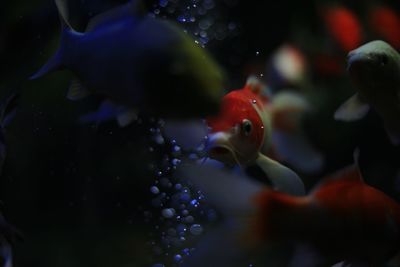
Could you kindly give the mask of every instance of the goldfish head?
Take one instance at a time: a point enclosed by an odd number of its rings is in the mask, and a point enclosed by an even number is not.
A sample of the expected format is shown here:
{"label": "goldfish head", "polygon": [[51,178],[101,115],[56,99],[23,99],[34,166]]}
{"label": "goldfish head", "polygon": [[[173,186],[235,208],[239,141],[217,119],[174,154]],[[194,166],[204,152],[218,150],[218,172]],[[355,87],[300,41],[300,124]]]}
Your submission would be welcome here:
{"label": "goldfish head", "polygon": [[220,114],[215,117],[211,117],[207,119],[207,123],[211,130],[210,130],[208,146],[209,156],[228,165],[245,165],[256,159],[261,148],[269,135],[271,127],[265,105],[267,100],[266,96],[261,96],[262,85],[258,80],[250,79],[243,89],[233,91],[224,96],[222,101]]}

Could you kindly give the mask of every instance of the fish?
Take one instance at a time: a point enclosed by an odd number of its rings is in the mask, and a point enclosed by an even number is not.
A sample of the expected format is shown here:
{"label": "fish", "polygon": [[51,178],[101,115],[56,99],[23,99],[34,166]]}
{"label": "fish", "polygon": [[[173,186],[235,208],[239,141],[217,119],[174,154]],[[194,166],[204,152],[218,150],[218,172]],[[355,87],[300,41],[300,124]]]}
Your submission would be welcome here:
{"label": "fish", "polygon": [[400,55],[391,45],[381,40],[376,40],[367,43],[352,51],[348,55],[348,72],[357,93],[349,99],[335,111],[334,118],[341,121],[356,121],[365,117],[372,107],[376,113],[377,112],[383,121],[388,136],[393,145],[400,146]]}
{"label": "fish", "polygon": [[[211,245],[219,250],[212,252],[224,259],[225,266],[242,266],[236,263],[238,259],[250,260],[252,253],[260,248],[266,249],[270,245],[282,243],[294,244],[299,248],[307,247],[313,252],[308,255],[315,255],[316,265],[303,265],[307,266],[331,266],[336,263],[344,261],[349,264],[365,264],[369,266],[382,266],[399,252],[400,244],[400,205],[382,192],[364,183],[356,165],[351,166],[326,177],[306,196],[295,196],[282,192],[276,191],[261,183],[239,174],[206,166],[189,164],[178,167],[179,177],[185,177],[191,184],[205,195],[205,199],[222,213],[228,225],[236,225],[227,233],[221,231],[230,229],[222,225],[219,234],[223,233],[222,237],[229,238],[229,247],[223,247],[216,244]],[[194,255],[192,256],[201,261],[198,266],[208,261],[206,248],[200,246],[201,259]],[[295,266],[303,266],[301,262],[296,262]],[[260,250],[261,255],[266,251]]]}
{"label": "fish", "polygon": [[[156,116],[172,118],[200,118],[217,112],[223,94],[224,74],[221,68],[207,51],[202,48],[177,25],[173,22],[148,16],[141,0],[131,0],[126,4],[112,9],[93,18],[89,23],[85,32],[78,32],[74,30],[69,21],[67,2],[63,0],[55,0],[59,12],[62,28],[59,48],[51,59],[29,79],[35,80],[53,71],[65,69],[69,70],[76,76],[72,81],[67,94],[67,99],[78,100],[93,94],[103,96],[108,103],[97,114],[92,114],[82,120],[87,120],[91,117],[98,120],[104,116],[108,119],[111,111],[121,126],[129,125],[137,116],[137,112],[144,112]],[[110,105],[123,106],[123,108],[110,108]]]}
{"label": "fish", "polygon": [[313,148],[301,129],[301,116],[308,110],[309,106],[306,100],[298,94],[284,90],[274,95],[266,91],[265,84],[252,75],[242,89],[232,91],[224,96],[221,105],[221,112],[216,116],[206,118],[207,125],[210,129],[206,149],[210,158],[221,162],[230,167],[238,165],[246,171],[261,173],[258,169],[265,175],[264,180],[271,180],[272,184],[281,190],[285,190],[298,194],[304,193],[304,187],[300,179],[293,171],[278,162],[283,161],[304,172],[311,172],[319,170],[324,164],[323,156]]}
{"label": "fish", "polygon": [[260,152],[263,147],[268,146],[271,139],[272,131],[270,112],[267,111],[268,96],[262,94],[262,85],[255,77],[250,77],[243,89],[233,91],[224,96],[221,106],[221,111],[218,116],[206,118],[206,121],[211,130],[208,136],[207,148],[210,158],[223,162],[228,166],[233,166],[237,165],[244,167],[255,165],[260,168],[266,174],[267,178],[277,190],[283,190],[283,191],[301,195],[305,192],[304,185],[302,181],[295,172],[266,156]]}
{"label": "fish", "polygon": [[267,64],[267,76],[268,86],[273,89],[286,88],[291,87],[289,88],[297,87],[303,83],[304,83],[308,69],[308,63],[306,58],[303,52],[299,48],[294,45],[290,44],[282,44],[273,54],[269,60]]}
{"label": "fish", "polygon": [[371,10],[369,14],[369,18],[370,18],[369,22],[370,26],[374,33],[380,36],[379,37],[383,39],[392,45],[395,49],[400,49],[400,18],[396,12],[388,6],[380,5]]}
{"label": "fish", "polygon": [[351,10],[344,6],[338,5],[332,5],[334,6],[324,7],[322,13],[323,21],[325,24],[328,34],[332,37],[335,42],[343,51],[347,52],[355,48],[360,45],[363,39],[363,33],[361,24],[356,14]]}

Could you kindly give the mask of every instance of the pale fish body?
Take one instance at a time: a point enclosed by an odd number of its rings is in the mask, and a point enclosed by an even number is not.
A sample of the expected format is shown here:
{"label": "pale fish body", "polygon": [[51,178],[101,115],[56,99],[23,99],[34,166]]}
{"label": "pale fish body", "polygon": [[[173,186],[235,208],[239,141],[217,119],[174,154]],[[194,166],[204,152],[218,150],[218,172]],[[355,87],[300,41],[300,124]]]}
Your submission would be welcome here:
{"label": "pale fish body", "polygon": [[371,107],[380,115],[383,121],[389,137],[394,145],[400,144],[400,54],[386,42],[377,40],[370,42],[350,52],[348,56],[348,71],[358,93],[351,98],[336,111],[335,118],[339,120],[350,121],[361,119],[366,115]]}

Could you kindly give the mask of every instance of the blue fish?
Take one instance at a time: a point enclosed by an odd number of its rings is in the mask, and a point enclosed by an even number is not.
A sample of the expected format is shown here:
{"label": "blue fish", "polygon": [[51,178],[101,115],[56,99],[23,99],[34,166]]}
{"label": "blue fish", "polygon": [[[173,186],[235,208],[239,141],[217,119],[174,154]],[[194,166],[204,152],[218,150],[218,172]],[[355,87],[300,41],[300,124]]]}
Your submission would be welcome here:
{"label": "blue fish", "polygon": [[123,125],[129,124],[136,116],[132,110],[138,110],[158,116],[177,118],[199,118],[218,111],[220,100],[223,94],[223,87],[224,76],[222,71],[207,52],[198,45],[180,28],[172,22],[147,16],[141,1],[135,0],[99,15],[90,21],[85,32],[77,32],[71,26],[68,20],[68,11],[66,2],[62,0],[56,0],[62,24],[62,31],[59,49],[55,54],[31,79],[36,79],[52,71],[63,69],[67,69],[73,72],[77,78],[72,81],[67,97],[72,100],[81,99],[91,94],[101,95],[119,105],[129,107],[129,109],[115,109],[119,123]]}

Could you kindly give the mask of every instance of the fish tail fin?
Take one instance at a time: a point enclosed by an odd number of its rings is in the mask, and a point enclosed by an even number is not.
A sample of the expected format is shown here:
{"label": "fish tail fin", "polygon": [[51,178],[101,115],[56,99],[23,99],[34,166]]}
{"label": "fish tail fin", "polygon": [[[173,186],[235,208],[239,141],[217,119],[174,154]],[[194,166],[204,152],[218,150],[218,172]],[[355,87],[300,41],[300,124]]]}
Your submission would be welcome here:
{"label": "fish tail fin", "polygon": [[200,190],[205,195],[207,202],[213,205],[218,211],[222,213],[224,219],[221,225],[207,233],[199,243],[194,254],[187,259],[184,266],[246,266],[243,261],[256,249],[259,240],[259,236],[254,230],[253,226],[257,220],[258,210],[256,200],[258,195],[268,189],[262,184],[255,181],[248,177],[242,176],[209,166],[205,165],[190,165],[182,164],[177,171],[177,176],[183,179],[187,179],[189,184]]}
{"label": "fish tail fin", "polygon": [[325,160],[323,156],[311,143],[305,134],[302,125],[302,119],[304,114],[310,110],[310,105],[302,95],[293,92],[283,91],[274,96],[272,103],[272,112],[273,138],[274,150],[279,160],[284,161],[299,171],[307,173],[317,173],[323,168]]}
{"label": "fish tail fin", "polygon": [[62,0],[55,0],[59,14],[61,26],[61,31],[60,44],[58,49],[54,55],[49,59],[47,63],[43,66],[34,74],[30,77],[30,81],[31,80],[37,79],[53,71],[59,70],[68,65],[67,59],[70,58],[71,48],[70,50],[71,44],[75,43],[76,41],[82,34],[75,31],[71,26],[68,20],[68,11],[66,2]]}
{"label": "fish tail fin", "polygon": [[98,110],[84,115],[79,118],[79,123],[97,123],[97,124],[111,120],[116,119],[120,127],[125,127],[129,125],[133,122],[137,120],[137,111],[133,109],[128,108],[124,106],[120,106],[108,100],[104,100],[101,104]]}
{"label": "fish tail fin", "polygon": [[177,175],[183,179],[188,179],[189,183],[204,193],[206,200],[222,213],[224,220],[220,226],[206,234],[196,248],[195,253],[185,260],[184,266],[227,266],[249,266],[247,260],[267,248],[268,249],[279,243],[280,233],[284,234],[292,228],[290,226],[293,222],[291,214],[297,215],[293,211],[297,209],[303,204],[305,199],[274,191],[262,184],[248,177],[239,175],[223,170],[204,165],[181,165],[178,169]]}

